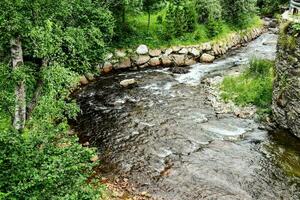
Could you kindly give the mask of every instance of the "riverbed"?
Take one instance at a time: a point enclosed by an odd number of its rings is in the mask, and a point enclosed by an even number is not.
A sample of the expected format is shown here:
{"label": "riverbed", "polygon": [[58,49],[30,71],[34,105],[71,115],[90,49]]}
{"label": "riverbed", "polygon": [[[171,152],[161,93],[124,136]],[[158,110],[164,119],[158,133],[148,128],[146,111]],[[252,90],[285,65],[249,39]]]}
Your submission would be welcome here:
{"label": "riverbed", "polygon": [[[100,157],[108,168],[105,175],[126,177],[140,191],[148,191],[154,199],[179,200],[210,199],[300,199],[300,142],[286,132],[270,133],[259,128],[259,123],[252,119],[243,119],[229,113],[220,115],[215,110],[208,102],[206,87],[202,80],[207,76],[222,75],[227,71],[236,67],[243,68],[254,57],[275,60],[276,46],[277,35],[270,33],[265,33],[246,46],[232,52],[210,64],[198,64],[191,66],[187,74],[174,74],[167,68],[156,68],[140,71],[122,72],[99,77],[96,81],[82,88],[74,94],[81,108],[81,112],[74,126],[82,141],[98,148]],[[122,88],[119,84],[123,79],[135,78],[138,82],[138,87]]]}

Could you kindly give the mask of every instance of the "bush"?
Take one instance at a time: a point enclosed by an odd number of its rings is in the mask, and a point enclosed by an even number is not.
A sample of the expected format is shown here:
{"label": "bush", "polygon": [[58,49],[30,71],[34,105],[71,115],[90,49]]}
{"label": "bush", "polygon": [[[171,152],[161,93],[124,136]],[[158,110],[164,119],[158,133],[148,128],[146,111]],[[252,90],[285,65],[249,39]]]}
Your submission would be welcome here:
{"label": "bush", "polygon": [[264,60],[254,60],[250,62],[250,67],[244,73],[237,77],[226,77],[222,83],[221,86],[222,93],[221,94],[222,98],[226,101],[231,100],[237,104],[243,106],[251,104],[256,106],[262,111],[267,112],[271,112],[270,108],[272,100],[273,76],[273,68],[274,64],[272,61]]}

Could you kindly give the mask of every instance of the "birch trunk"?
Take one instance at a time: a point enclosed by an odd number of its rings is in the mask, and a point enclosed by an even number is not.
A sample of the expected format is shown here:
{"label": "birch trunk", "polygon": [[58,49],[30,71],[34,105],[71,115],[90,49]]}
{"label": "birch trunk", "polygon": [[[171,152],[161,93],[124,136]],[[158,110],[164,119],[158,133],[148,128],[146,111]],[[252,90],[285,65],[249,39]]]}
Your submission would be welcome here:
{"label": "birch trunk", "polygon": [[[19,80],[16,85],[15,92],[15,111],[14,116],[13,125],[16,130],[20,130],[24,129],[25,125],[26,117],[26,96],[25,85],[24,80]],[[11,49],[12,65],[12,69],[15,70],[23,66],[24,62],[23,61],[23,56],[22,47],[21,43],[20,38],[13,38],[11,41],[10,45]]]}

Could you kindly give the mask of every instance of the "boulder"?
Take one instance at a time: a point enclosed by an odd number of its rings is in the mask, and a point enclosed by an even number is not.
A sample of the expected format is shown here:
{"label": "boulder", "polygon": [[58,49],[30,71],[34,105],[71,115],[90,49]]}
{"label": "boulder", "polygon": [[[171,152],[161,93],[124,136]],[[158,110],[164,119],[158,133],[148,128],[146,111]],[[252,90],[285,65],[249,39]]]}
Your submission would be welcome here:
{"label": "boulder", "polygon": [[127,87],[132,86],[137,84],[137,81],[134,79],[126,79],[122,81],[121,80],[120,85],[123,87]]}
{"label": "boulder", "polygon": [[179,52],[182,48],[183,47],[176,46],[174,47],[172,47],[173,52]]}
{"label": "boulder", "polygon": [[87,85],[89,83],[88,79],[84,76],[80,76],[80,84],[83,85]]}
{"label": "boulder", "polygon": [[193,65],[197,63],[194,59],[190,58],[186,58],[188,59],[185,59],[185,65],[188,66]]}
{"label": "boulder", "polygon": [[138,65],[142,65],[146,63],[150,60],[150,56],[146,55],[142,55],[138,56],[138,57],[136,61],[137,66]]}
{"label": "boulder", "polygon": [[172,55],[174,63],[178,66],[184,66],[185,64],[185,55],[181,55],[175,54],[176,55]]}
{"label": "boulder", "polygon": [[105,60],[109,60],[113,58],[113,54],[111,53],[109,53],[105,55]]}
{"label": "boulder", "polygon": [[150,56],[153,57],[157,57],[161,55],[161,50],[157,49],[153,49],[155,50],[150,50],[149,53]]}
{"label": "boulder", "polygon": [[165,55],[169,56],[167,55],[170,55],[173,51],[173,49],[172,48],[168,48],[167,50],[166,48]]}
{"label": "boulder", "polygon": [[200,61],[206,63],[212,63],[214,61],[215,57],[209,54],[205,53],[200,57]]}
{"label": "boulder", "polygon": [[84,75],[86,76],[84,77],[86,77],[88,81],[94,81],[95,79],[94,75],[92,73],[88,73]]}
{"label": "boulder", "polygon": [[126,57],[125,58],[121,58],[119,62],[119,63],[116,68],[119,69],[125,69],[131,67],[131,62],[130,58]]}
{"label": "boulder", "polygon": [[207,43],[203,43],[202,45],[202,49],[208,51],[210,51],[212,48],[211,44],[208,42]]}
{"label": "boulder", "polygon": [[193,47],[190,51],[190,55],[191,54],[196,57],[200,56],[200,51],[198,49],[194,48]]}
{"label": "boulder", "polygon": [[148,54],[149,51],[147,46],[145,45],[141,45],[137,48],[136,53],[140,55],[144,55]]}
{"label": "boulder", "polygon": [[183,48],[177,53],[182,54],[188,54],[188,49],[187,48]]}
{"label": "boulder", "polygon": [[102,71],[104,73],[108,73],[112,71],[113,67],[113,65],[109,62],[105,62],[103,66]]}
{"label": "boulder", "polygon": [[162,65],[167,66],[171,65],[172,63],[172,61],[168,55],[162,55],[161,57],[161,61]]}
{"label": "boulder", "polygon": [[157,57],[153,57],[155,58],[151,58],[149,61],[149,65],[153,67],[159,66],[161,63],[159,58]]}

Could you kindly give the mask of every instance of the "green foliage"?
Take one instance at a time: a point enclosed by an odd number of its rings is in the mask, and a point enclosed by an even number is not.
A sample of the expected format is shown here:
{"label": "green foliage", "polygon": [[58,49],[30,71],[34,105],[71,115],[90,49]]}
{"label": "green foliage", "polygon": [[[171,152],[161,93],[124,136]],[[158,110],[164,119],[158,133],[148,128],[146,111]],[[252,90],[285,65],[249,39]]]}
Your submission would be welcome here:
{"label": "green foliage", "polygon": [[273,76],[273,68],[274,64],[272,61],[264,60],[257,60],[255,59],[251,61],[250,66],[244,73],[239,76],[235,77],[226,77],[223,81],[221,85],[222,95],[221,93],[222,98],[226,101],[231,100],[239,105],[245,106],[251,104],[256,106],[259,108],[259,112],[266,113],[264,112],[268,113],[272,110],[270,108],[272,100]]}
{"label": "green foliage", "polygon": [[181,36],[185,33],[194,31],[196,26],[196,16],[195,11],[191,3],[187,1],[187,2],[183,1],[179,1],[177,2],[171,3],[168,8],[165,21],[165,25],[167,32],[170,36],[177,36],[175,37]]}
{"label": "green foliage", "polygon": [[273,16],[276,13],[280,13],[280,6],[286,4],[286,6],[289,2],[289,0],[257,0],[257,5],[260,10],[260,12],[264,15],[269,15]]}
{"label": "green foliage", "polygon": [[255,15],[256,11],[256,0],[220,0],[222,1],[223,9],[223,13],[224,19],[228,21],[230,23],[234,24],[239,27],[246,27],[249,23],[250,19]]}
{"label": "green foliage", "polygon": [[222,19],[222,7],[220,1],[221,0],[196,0],[195,2],[195,6],[197,14],[197,19],[199,23],[205,23],[214,22]]}

